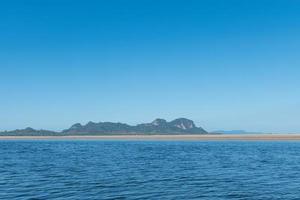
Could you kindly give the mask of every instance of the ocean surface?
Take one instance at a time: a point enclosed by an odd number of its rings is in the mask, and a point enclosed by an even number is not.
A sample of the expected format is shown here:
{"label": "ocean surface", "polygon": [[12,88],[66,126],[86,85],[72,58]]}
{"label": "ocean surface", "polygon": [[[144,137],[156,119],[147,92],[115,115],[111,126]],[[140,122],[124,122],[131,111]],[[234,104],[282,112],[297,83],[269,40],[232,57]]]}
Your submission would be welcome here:
{"label": "ocean surface", "polygon": [[87,199],[159,199],[169,200],[195,199],[220,200],[227,199],[260,200],[282,199],[287,200],[300,199],[300,142],[185,142],[101,141],[0,141],[0,199],[6,200],[17,199],[60,199],[64,200]]}

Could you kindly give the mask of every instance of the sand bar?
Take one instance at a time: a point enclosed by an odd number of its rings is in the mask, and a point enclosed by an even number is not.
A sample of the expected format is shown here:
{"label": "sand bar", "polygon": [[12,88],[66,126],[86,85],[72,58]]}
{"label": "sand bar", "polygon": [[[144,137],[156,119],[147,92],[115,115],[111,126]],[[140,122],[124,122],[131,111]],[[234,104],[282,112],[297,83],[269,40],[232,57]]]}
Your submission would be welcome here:
{"label": "sand bar", "polygon": [[0,136],[0,140],[124,140],[131,141],[129,140],[136,141],[138,140],[143,141],[300,141],[300,134],[260,134],[238,135],[225,135],[227,134],[217,135],[210,134],[208,135],[119,135],[103,136],[105,135],[97,136]]}

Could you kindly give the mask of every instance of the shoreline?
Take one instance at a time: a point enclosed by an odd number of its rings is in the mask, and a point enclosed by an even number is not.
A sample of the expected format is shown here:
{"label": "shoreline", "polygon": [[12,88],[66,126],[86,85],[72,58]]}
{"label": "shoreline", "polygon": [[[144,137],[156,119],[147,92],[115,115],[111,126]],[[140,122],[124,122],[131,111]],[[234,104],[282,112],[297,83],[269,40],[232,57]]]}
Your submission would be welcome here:
{"label": "shoreline", "polygon": [[112,135],[90,136],[0,136],[0,141],[3,140],[71,140],[106,140],[141,141],[300,141],[300,134],[253,134],[237,135],[221,134],[223,135],[218,134],[214,135],[213,133],[208,135]]}

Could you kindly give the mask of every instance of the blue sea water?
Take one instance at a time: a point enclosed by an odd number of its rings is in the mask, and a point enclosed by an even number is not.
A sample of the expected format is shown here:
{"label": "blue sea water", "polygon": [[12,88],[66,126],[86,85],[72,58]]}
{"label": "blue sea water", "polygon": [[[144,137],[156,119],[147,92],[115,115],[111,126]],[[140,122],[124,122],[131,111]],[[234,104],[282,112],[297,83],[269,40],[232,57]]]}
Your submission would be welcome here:
{"label": "blue sea water", "polygon": [[300,199],[300,143],[296,142],[185,142],[99,141],[0,141],[0,199],[8,200],[13,199],[118,199],[139,199],[143,200],[150,199],[207,199],[212,200],[227,199],[260,200],[282,199],[287,200]]}

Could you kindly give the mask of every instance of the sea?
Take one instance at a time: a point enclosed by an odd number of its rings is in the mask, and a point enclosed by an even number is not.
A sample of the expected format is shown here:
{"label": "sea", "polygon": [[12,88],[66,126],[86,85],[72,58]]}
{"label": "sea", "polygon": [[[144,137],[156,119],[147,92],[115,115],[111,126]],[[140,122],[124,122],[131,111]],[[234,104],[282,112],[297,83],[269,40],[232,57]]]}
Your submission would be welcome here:
{"label": "sea", "polygon": [[144,200],[151,199],[174,200],[192,199],[211,200],[236,199],[243,200],[271,200],[275,199],[292,200],[300,199],[300,142],[285,142],[223,141],[219,142],[163,141],[65,141],[14,140],[9,141],[1,140],[0,145],[0,200],[46,200],[50,199],[73,200],[97,200],[101,199],[112,200],[130,200],[137,199]]}

